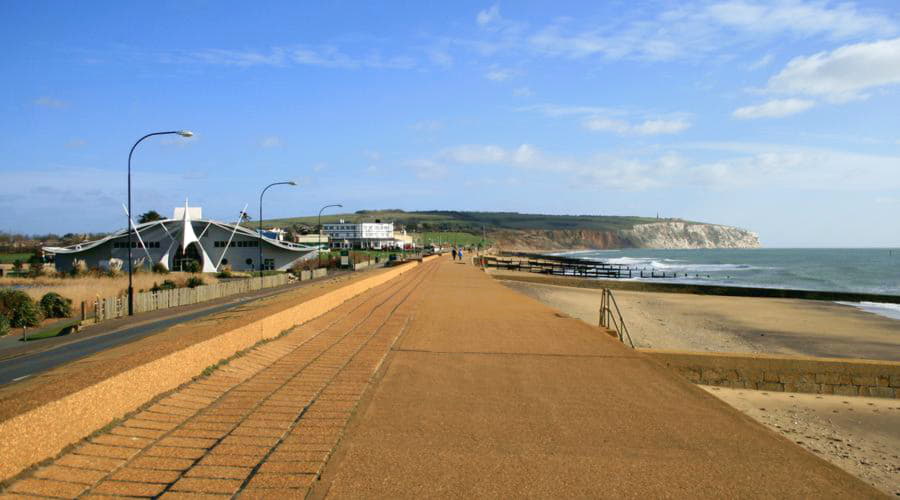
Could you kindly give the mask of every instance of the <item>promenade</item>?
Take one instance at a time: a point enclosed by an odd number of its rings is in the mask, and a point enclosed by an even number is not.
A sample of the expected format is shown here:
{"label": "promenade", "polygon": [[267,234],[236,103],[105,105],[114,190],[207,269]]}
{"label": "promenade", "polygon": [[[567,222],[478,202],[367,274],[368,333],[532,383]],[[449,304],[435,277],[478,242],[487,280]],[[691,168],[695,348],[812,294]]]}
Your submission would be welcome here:
{"label": "promenade", "polygon": [[358,423],[343,441],[313,495],[340,498],[488,497],[781,497],[881,497],[881,493],[772,432],[698,388],[581,321],[569,318],[492,280],[475,267],[444,260],[429,282],[409,328],[394,348],[382,379],[355,419]]}
{"label": "promenade", "polygon": [[595,328],[558,313],[493,281],[475,267],[441,258],[422,265],[342,305],[165,396],[10,483],[0,496],[45,496],[54,497],[133,496],[175,498],[299,498],[585,496],[612,497],[878,497],[881,493],[775,434]]}

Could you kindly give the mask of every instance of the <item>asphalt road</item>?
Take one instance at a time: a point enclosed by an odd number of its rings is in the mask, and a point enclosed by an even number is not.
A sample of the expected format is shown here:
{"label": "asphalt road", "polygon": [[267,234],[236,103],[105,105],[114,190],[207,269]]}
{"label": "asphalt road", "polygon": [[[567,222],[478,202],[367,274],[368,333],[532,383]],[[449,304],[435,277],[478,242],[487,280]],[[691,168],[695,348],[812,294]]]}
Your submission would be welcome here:
{"label": "asphalt road", "polygon": [[[170,314],[163,313],[160,318],[149,320],[143,315],[136,316],[132,319],[114,320],[129,323],[138,323],[131,326],[125,325],[100,334],[91,334],[91,328],[79,334],[40,341],[33,341],[36,350],[6,357],[0,361],[0,386],[23,380],[62,365],[104,350],[129,343],[162,331],[176,325],[229,310],[259,299],[297,289],[298,285],[289,285],[283,287],[225,299],[206,304],[182,307],[169,310]],[[43,348],[40,343],[48,343],[54,341],[53,347]],[[317,281],[303,282],[299,287]],[[100,329],[106,325],[102,324],[94,328]],[[4,357],[4,353],[0,351],[0,358]]]}

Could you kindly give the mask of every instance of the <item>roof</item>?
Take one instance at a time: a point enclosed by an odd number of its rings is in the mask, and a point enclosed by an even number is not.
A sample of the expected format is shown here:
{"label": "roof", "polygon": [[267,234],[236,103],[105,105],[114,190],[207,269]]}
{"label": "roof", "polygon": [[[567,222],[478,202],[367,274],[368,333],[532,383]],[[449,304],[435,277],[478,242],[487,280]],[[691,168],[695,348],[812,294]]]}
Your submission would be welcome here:
{"label": "roof", "polygon": [[[190,219],[190,211],[181,211],[182,219],[165,219],[135,225],[135,229],[139,235],[157,226],[162,225],[165,231],[174,240],[185,246],[191,242],[192,238],[179,238],[179,236],[187,233],[177,226],[174,231],[170,230],[171,225],[185,224],[194,222],[218,227],[230,232],[259,239],[272,246],[294,252],[304,252],[315,251],[315,247],[279,240],[265,236],[261,236],[255,231],[236,224],[226,223],[203,219]],[[66,254],[82,252],[102,245],[110,241],[128,237],[128,230],[121,229],[101,239],[65,247],[42,247],[45,252],[55,254]],[[193,227],[188,230],[193,234]],[[201,234],[205,233],[205,229]]]}

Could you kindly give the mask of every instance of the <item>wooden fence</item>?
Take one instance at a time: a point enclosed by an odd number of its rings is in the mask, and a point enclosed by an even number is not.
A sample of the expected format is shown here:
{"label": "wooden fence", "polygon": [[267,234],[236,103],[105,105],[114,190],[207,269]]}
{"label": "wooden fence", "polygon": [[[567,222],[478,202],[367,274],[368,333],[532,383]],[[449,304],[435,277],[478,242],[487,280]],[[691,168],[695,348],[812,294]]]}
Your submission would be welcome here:
{"label": "wooden fence", "polygon": [[[152,292],[140,292],[135,294],[134,307],[135,314],[200,303],[229,296],[287,284],[292,279],[288,273],[257,278],[238,279],[190,288],[182,288]],[[93,318],[97,322],[127,316],[127,295],[99,299],[92,304],[82,305],[83,319]],[[301,271],[300,281],[323,277],[328,273],[324,267],[310,271]]]}

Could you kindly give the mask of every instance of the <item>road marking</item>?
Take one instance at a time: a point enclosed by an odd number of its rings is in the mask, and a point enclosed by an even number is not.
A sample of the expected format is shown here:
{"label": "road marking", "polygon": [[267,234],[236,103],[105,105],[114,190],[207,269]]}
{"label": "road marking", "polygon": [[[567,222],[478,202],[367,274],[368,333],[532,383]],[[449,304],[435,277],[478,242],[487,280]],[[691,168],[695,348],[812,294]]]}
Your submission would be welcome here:
{"label": "road marking", "polygon": [[31,376],[31,374],[29,374],[13,379],[12,382],[16,382],[22,380]]}

